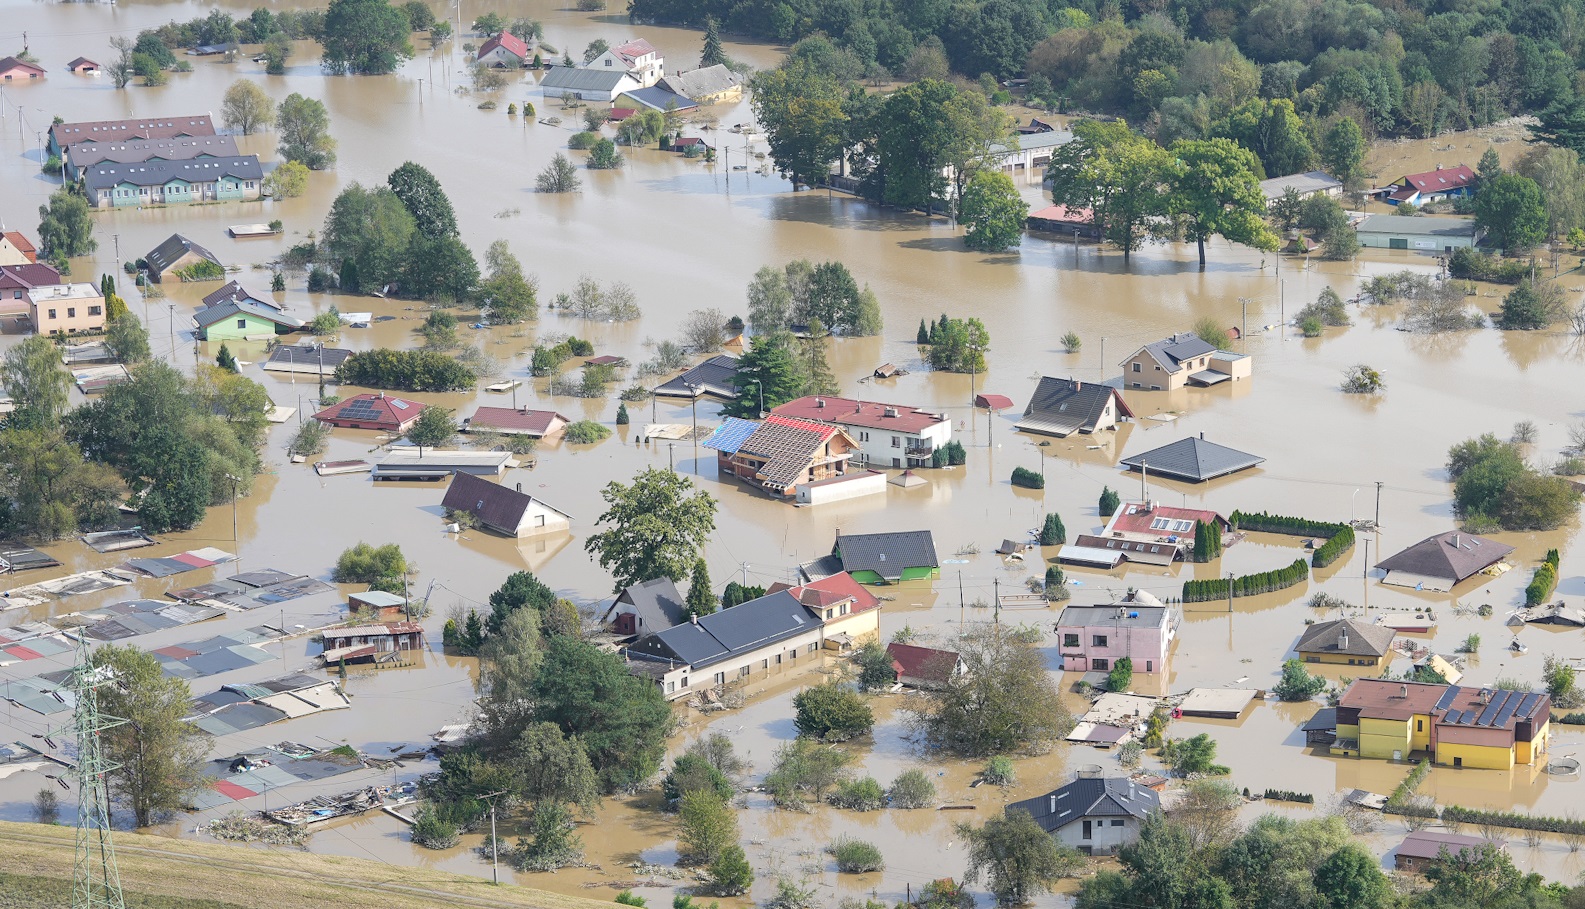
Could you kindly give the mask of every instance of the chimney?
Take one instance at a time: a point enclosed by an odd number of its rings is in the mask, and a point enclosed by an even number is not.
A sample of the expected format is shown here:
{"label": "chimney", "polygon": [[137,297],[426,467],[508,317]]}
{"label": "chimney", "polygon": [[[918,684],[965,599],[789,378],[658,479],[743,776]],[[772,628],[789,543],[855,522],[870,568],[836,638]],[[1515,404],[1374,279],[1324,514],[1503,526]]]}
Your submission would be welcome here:
{"label": "chimney", "polygon": [[825,399],[817,397],[815,400],[815,405],[817,409],[821,409],[825,408],[826,404]]}
{"label": "chimney", "polygon": [[1408,695],[1408,690],[1406,685],[1400,685],[1400,697],[1406,699]]}
{"label": "chimney", "polygon": [[515,488],[518,493],[522,493],[523,490],[521,482],[515,483]]}
{"label": "chimney", "polygon": [[1345,629],[1339,632],[1338,645],[1339,650],[1346,650],[1348,646],[1348,637],[1347,630]]}
{"label": "chimney", "polygon": [[1199,438],[1200,440],[1204,440],[1204,433],[1202,430],[1199,434]]}
{"label": "chimney", "polygon": [[1075,391],[1082,390],[1082,380],[1074,380],[1074,385]]}
{"label": "chimney", "polygon": [[1057,813],[1057,798],[1055,794],[1049,795],[1049,812],[1053,814]]}
{"label": "chimney", "polygon": [[691,615],[690,619],[692,624],[696,626],[699,624],[698,617],[695,613],[695,615]]}

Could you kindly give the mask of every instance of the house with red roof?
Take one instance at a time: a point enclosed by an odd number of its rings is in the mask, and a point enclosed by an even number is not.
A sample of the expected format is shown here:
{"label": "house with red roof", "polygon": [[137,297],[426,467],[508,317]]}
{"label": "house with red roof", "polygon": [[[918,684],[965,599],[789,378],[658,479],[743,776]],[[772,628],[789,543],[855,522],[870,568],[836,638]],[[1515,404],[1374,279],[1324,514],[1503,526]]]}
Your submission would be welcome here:
{"label": "house with red roof", "polygon": [[420,413],[427,405],[418,402],[386,395],[382,392],[359,394],[331,406],[315,414],[314,418],[328,425],[342,428],[376,430],[399,434],[404,433],[417,420]]}
{"label": "house with red roof", "polygon": [[1470,167],[1461,164],[1451,168],[1440,167],[1430,172],[1406,175],[1386,186],[1374,189],[1371,195],[1393,206],[1408,203],[1417,205],[1449,198],[1472,195],[1479,178]]}
{"label": "house with red roof", "polygon": [[898,682],[911,687],[925,689],[937,689],[945,687],[952,679],[967,673],[966,665],[957,652],[915,645],[894,642],[887,645],[887,653],[892,659]]}
{"label": "house with red roof", "polygon": [[37,259],[36,247],[21,233],[17,231],[5,231],[0,236],[0,266],[21,265],[36,263]]}
{"label": "house with red roof", "polygon": [[1100,535],[1079,534],[1059,552],[1058,560],[1072,564],[1096,565],[1112,568],[1125,561],[1165,567],[1183,558],[1193,544],[1196,521],[1219,524],[1224,531],[1230,530],[1230,523],[1215,511],[1168,506],[1152,501],[1120,505]]}
{"label": "house with red roof", "polygon": [[8,56],[0,59],[0,81],[9,82],[24,82],[43,78],[46,70],[34,64],[13,56]]}
{"label": "house with red roof", "polygon": [[509,32],[504,31],[485,41],[480,47],[476,57],[477,64],[501,68],[519,68],[527,65],[532,59],[527,43]]}
{"label": "house with red roof", "polygon": [[793,418],[773,413],[762,422],[729,418],[704,444],[718,453],[718,466],[721,471],[778,496],[793,497],[800,485],[845,475],[857,443],[839,426]]}
{"label": "house with red roof", "polygon": [[1026,218],[1026,230],[1046,232],[1095,240],[1099,240],[1099,227],[1096,225],[1092,209],[1083,207],[1070,208],[1060,203],[1030,213]]}
{"label": "house with red roof", "polygon": [[624,72],[629,74],[644,87],[654,86],[665,76],[664,59],[657,49],[646,40],[638,38],[610,48],[586,65],[585,69]]}
{"label": "house with red roof", "polygon": [[803,605],[820,618],[824,628],[824,648],[845,651],[871,640],[879,640],[880,599],[866,589],[845,571],[798,586],[777,582],[768,589],[768,594],[787,589]]}
{"label": "house with red roof", "polygon": [[944,415],[905,405],[863,401],[832,396],[805,396],[773,408],[771,414],[830,424],[841,428],[858,446],[854,460],[862,466],[899,469],[930,466],[932,454],[952,439],[952,422]]}
{"label": "house with red roof", "polygon": [[480,406],[472,416],[464,420],[464,432],[492,432],[504,435],[522,435],[537,439],[542,439],[559,436],[571,420],[555,411],[521,409],[506,407]]}

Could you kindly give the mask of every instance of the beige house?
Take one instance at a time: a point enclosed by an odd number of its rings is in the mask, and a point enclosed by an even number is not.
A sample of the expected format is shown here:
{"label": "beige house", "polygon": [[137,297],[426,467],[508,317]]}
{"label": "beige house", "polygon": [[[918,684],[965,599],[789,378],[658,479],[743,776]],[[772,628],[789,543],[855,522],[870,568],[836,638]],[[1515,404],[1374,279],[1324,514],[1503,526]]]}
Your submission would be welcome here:
{"label": "beige house", "polygon": [[101,331],[105,327],[104,299],[96,286],[85,282],[34,287],[25,292],[30,317],[36,332],[43,335],[60,334],[73,334]]}
{"label": "beige house", "polygon": [[0,232],[0,266],[33,264],[37,261],[36,250],[32,243],[20,232],[12,231]]}
{"label": "beige house", "polygon": [[1122,362],[1124,388],[1128,389],[1173,391],[1187,386],[1210,386],[1226,381],[1238,381],[1252,376],[1252,360],[1246,355],[1220,350],[1192,333],[1185,332],[1141,347]]}

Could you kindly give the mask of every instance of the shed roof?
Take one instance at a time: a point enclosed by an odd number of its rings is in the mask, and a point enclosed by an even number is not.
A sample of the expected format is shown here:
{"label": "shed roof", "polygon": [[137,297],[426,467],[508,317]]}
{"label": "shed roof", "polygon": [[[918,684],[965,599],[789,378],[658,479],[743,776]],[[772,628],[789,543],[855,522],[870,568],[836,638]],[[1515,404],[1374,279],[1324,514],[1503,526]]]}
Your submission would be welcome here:
{"label": "shed roof", "polygon": [[1096,778],[1088,777],[1077,779],[1047,794],[1007,805],[1005,812],[1022,811],[1032,816],[1045,831],[1053,833],[1073,822],[1096,817],[1114,818],[1133,817],[1142,820],[1160,808],[1160,797],[1154,790],[1139,785],[1129,778],[1119,777]]}
{"label": "shed roof", "polygon": [[1464,239],[1475,236],[1477,226],[1474,220],[1461,218],[1373,214],[1366,217],[1357,227],[1357,233],[1432,236]]}
{"label": "shed roof", "polygon": [[1477,849],[1483,845],[1490,845],[1499,850],[1505,848],[1503,843],[1475,836],[1421,830],[1409,833],[1396,849],[1397,856],[1425,859],[1436,859],[1444,848],[1455,857],[1467,850]]}
{"label": "shed roof", "polygon": [[939,568],[939,562],[930,530],[837,535],[834,551],[840,554],[843,569],[849,572],[869,570],[884,578],[899,577],[905,569],[922,567]]}
{"label": "shed roof", "polygon": [[1376,564],[1376,568],[1388,571],[1401,571],[1411,574],[1460,581],[1477,573],[1501,560],[1513,551],[1513,547],[1490,539],[1458,531],[1448,531],[1424,539]]}
{"label": "shed roof", "polygon": [[1308,626],[1295,646],[1295,650],[1300,653],[1327,653],[1344,655],[1381,657],[1388,653],[1396,636],[1395,630],[1386,626],[1360,623],[1345,618]]}
{"label": "shed roof", "polygon": [[907,676],[937,683],[944,683],[950,680],[961,658],[958,652],[897,642],[887,644],[887,651],[899,676]]}
{"label": "shed roof", "polygon": [[622,92],[623,96],[632,100],[645,107],[660,111],[671,109],[677,111],[696,110],[700,105],[685,96],[658,85],[632,89]]}
{"label": "shed roof", "polygon": [[1312,171],[1268,179],[1260,182],[1260,189],[1268,202],[1283,196],[1286,190],[1291,188],[1303,195],[1340,188],[1343,184],[1331,176],[1321,171]]}
{"label": "shed roof", "polygon": [[1150,472],[1197,482],[1201,482],[1255,466],[1263,462],[1264,458],[1204,440],[1200,437],[1188,437],[1122,460],[1120,464],[1136,471],[1148,468]]}
{"label": "shed roof", "polygon": [[284,364],[291,366],[311,364],[317,368],[322,364],[325,369],[332,371],[353,354],[352,350],[306,345],[280,345],[271,351],[265,365],[266,370],[272,364]]}

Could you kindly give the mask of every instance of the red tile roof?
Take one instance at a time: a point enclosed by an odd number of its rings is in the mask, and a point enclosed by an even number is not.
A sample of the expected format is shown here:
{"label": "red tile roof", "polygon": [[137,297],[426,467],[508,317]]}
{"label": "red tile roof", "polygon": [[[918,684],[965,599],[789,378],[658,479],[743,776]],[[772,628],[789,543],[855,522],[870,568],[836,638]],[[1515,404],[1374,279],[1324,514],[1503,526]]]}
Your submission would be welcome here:
{"label": "red tile roof", "polygon": [[[1144,505],[1137,503],[1129,503],[1121,506],[1107,527],[1107,532],[1120,532],[1140,534],[1193,534],[1193,521],[1227,523],[1218,513],[1212,510],[1190,509],[1156,504],[1147,512]],[[1164,519],[1170,522],[1166,527],[1152,527],[1152,523]],[[1173,522],[1189,522],[1188,529],[1176,529]]]}
{"label": "red tile roof", "polygon": [[995,394],[977,394],[974,403],[976,407],[998,410],[1009,408],[1013,406],[1012,400],[1007,396]]}
{"label": "red tile roof", "polygon": [[27,257],[30,263],[36,262],[36,248],[23,234],[17,231],[5,231],[4,236],[16,249]]}
{"label": "red tile roof", "polygon": [[860,613],[881,606],[881,601],[866,589],[846,571],[799,586],[791,586],[781,582],[774,583],[766,592],[773,593],[786,589],[807,605],[827,605],[847,599],[854,600],[850,614]]}
{"label": "red tile roof", "polygon": [[427,405],[415,401],[374,393],[363,393],[344,400],[316,414],[314,418],[330,425],[354,428],[371,428],[399,432],[403,431],[417,419],[419,414]]}
{"label": "red tile roof", "polygon": [[610,49],[614,54],[622,58],[631,64],[644,55],[658,54],[657,50],[645,39],[639,38]]}
{"label": "red tile roof", "polygon": [[1443,168],[1419,174],[1405,175],[1402,179],[1422,193],[1447,192],[1472,185],[1477,179],[1473,170],[1464,164],[1450,168]]}
{"label": "red tile roof", "polygon": [[636,108],[618,107],[614,107],[609,110],[608,121],[614,123],[618,123],[636,114]]}
{"label": "red tile roof", "polygon": [[499,47],[503,48],[521,59],[528,59],[529,50],[526,42],[509,32],[503,32],[485,41],[480,47],[477,53],[477,58],[482,58],[495,49]]}
{"label": "red tile roof", "polygon": [[770,411],[774,415],[882,430],[892,430],[916,434],[943,421],[945,417],[909,406],[862,401],[831,396],[807,396],[783,404]]}
{"label": "red tile roof", "polygon": [[1077,208],[1069,209],[1066,205],[1056,204],[1031,213],[1027,217],[1033,220],[1042,220],[1058,222],[1090,224],[1094,219],[1092,210],[1088,208]]}
{"label": "red tile roof", "polygon": [[1449,686],[1438,684],[1393,681],[1381,679],[1357,679],[1342,693],[1338,707],[1358,709],[1361,716],[1372,718],[1405,720],[1417,714],[1430,715]]}
{"label": "red tile roof", "polygon": [[518,409],[503,407],[482,406],[478,408],[470,420],[469,425],[472,429],[492,428],[522,432],[543,434],[547,432],[555,420],[559,419],[564,423],[571,423],[569,419],[555,411]]}
{"label": "red tile roof", "polygon": [[892,657],[893,665],[899,676],[910,676],[940,683],[950,679],[960,657],[956,652],[900,643],[892,643],[887,645],[887,654]]}

